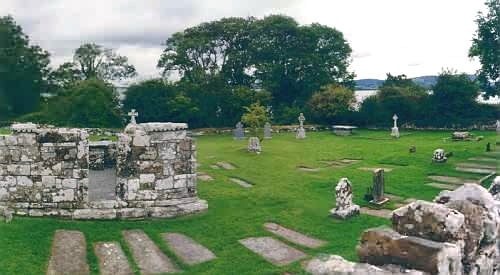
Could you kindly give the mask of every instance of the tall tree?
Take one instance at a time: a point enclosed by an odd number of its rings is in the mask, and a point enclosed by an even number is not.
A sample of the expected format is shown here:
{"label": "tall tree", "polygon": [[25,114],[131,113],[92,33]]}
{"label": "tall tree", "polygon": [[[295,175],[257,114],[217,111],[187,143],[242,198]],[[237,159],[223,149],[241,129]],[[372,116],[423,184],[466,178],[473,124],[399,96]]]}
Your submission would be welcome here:
{"label": "tall tree", "polygon": [[111,49],[92,43],[85,43],[75,50],[72,62],[67,62],[59,66],[51,75],[54,82],[61,85],[67,85],[73,83],[75,79],[84,80],[95,78],[107,81],[116,80],[120,80],[136,76],[135,67],[128,62],[128,57],[120,55]]}
{"label": "tall tree", "polygon": [[479,13],[476,20],[477,25],[477,29],[473,39],[472,45],[469,51],[469,55],[471,58],[476,57],[480,59],[481,67],[478,73],[478,79],[484,92],[486,97],[496,95],[500,95],[500,0],[487,0],[485,4],[488,8],[487,14]]}
{"label": "tall tree", "polygon": [[30,45],[29,38],[11,16],[0,17],[0,120],[34,111],[38,108],[40,100],[40,95],[47,87],[46,79],[48,74],[49,54],[36,45]]}
{"label": "tall tree", "polygon": [[319,91],[315,92],[309,101],[308,106],[315,121],[326,124],[343,122],[342,120],[352,111],[356,102],[355,96],[353,91],[344,87],[333,84],[322,86]]}

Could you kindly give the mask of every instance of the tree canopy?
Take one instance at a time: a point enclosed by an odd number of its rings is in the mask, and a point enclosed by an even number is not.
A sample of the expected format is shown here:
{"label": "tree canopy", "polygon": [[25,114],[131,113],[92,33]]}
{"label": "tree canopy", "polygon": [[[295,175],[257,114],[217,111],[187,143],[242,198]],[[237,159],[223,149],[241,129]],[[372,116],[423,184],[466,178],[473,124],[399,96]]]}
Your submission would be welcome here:
{"label": "tree canopy", "polygon": [[477,17],[476,21],[477,25],[477,29],[473,39],[472,45],[469,51],[469,55],[471,58],[476,57],[480,59],[481,67],[478,72],[478,79],[486,96],[500,95],[500,0],[487,0],[485,3],[489,11],[485,14],[480,12]]}

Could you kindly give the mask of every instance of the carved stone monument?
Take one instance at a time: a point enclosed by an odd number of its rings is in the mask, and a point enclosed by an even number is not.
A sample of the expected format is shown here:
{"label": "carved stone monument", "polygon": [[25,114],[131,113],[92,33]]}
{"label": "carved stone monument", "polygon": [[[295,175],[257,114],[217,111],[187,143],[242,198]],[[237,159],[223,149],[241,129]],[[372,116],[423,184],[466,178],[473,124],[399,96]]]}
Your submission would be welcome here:
{"label": "carved stone monument", "polygon": [[243,124],[240,122],[239,121],[236,125],[236,127],[233,131],[235,141],[236,140],[240,140],[244,139],[244,133]]}
{"label": "carved stone monument", "polygon": [[299,128],[297,129],[296,138],[299,139],[305,139],[306,137],[306,133],[303,124],[305,120],[303,113],[300,113],[299,117],[298,118],[300,125],[299,123]]}
{"label": "carved stone monument", "polygon": [[258,137],[250,137],[248,143],[247,151],[252,152],[259,154],[261,152],[261,148],[260,141]]}
{"label": "carved stone monument", "polygon": [[398,117],[395,113],[394,116],[392,118],[394,122],[394,124],[391,131],[391,136],[395,138],[399,138],[400,137],[399,130],[397,124]]}
{"label": "carved stone monument", "polygon": [[336,207],[330,210],[331,215],[336,218],[345,219],[359,214],[360,208],[358,205],[353,204],[352,199],[353,199],[352,186],[351,182],[346,178],[341,178],[335,188],[336,198]]}
{"label": "carved stone monument", "polygon": [[272,137],[272,131],[271,124],[268,122],[267,122],[264,127],[264,139],[271,139]]}
{"label": "carved stone monument", "polygon": [[372,190],[373,200],[369,202],[371,203],[380,206],[384,204],[389,201],[389,198],[385,197],[384,192],[385,186],[384,173],[384,169],[380,168],[374,170],[373,181],[373,186]]}
{"label": "carved stone monument", "polygon": [[433,154],[432,161],[433,162],[442,163],[447,161],[447,157],[444,150],[442,149],[436,149]]}

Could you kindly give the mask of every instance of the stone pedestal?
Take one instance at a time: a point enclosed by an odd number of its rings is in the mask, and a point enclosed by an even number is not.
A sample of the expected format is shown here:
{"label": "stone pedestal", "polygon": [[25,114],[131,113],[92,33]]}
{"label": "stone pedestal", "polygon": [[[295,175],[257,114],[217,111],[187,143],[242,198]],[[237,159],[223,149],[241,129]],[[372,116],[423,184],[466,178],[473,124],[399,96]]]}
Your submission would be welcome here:
{"label": "stone pedestal", "polygon": [[247,148],[249,152],[259,153],[261,152],[261,148],[260,141],[258,137],[250,137],[248,142],[248,146]]}
{"label": "stone pedestal", "polygon": [[330,210],[331,215],[336,218],[345,219],[359,214],[360,208],[358,205],[353,204],[352,200],[353,196],[352,191],[352,185],[347,178],[342,178],[338,183],[335,188],[336,198],[336,207]]}

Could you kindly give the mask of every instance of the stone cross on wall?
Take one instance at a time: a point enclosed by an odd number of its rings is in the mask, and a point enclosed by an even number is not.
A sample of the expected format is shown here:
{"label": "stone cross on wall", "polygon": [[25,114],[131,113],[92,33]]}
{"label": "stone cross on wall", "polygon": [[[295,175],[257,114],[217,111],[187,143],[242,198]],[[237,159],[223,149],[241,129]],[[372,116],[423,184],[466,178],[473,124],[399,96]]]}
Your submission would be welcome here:
{"label": "stone cross on wall", "polygon": [[129,117],[130,115],[131,119],[130,123],[132,124],[136,124],[136,117],[138,116],[138,112],[134,109],[132,109],[128,114]]}
{"label": "stone cross on wall", "polygon": [[304,113],[300,113],[299,117],[298,118],[300,125],[301,129],[303,126],[303,124],[305,120],[305,118],[303,114]]}
{"label": "stone cross on wall", "polygon": [[397,114],[394,114],[392,118],[394,121],[394,126],[392,127],[397,127],[397,122],[398,118]]}

